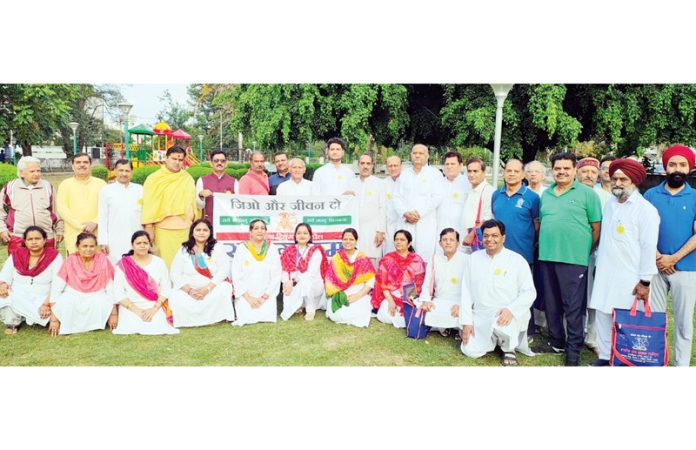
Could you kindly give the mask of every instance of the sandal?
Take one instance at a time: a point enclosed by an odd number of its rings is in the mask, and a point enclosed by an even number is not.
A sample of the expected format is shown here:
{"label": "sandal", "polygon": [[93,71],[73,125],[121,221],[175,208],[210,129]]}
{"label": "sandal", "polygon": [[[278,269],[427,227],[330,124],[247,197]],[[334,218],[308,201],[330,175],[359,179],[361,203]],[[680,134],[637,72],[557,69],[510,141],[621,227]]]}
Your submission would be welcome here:
{"label": "sandal", "polygon": [[310,321],[314,320],[315,316],[315,312],[307,312],[304,317],[304,320],[309,321]]}
{"label": "sandal", "polygon": [[443,329],[441,329],[439,330],[439,334],[444,337],[448,337],[450,334],[450,330],[447,328]]}
{"label": "sandal", "polygon": [[512,352],[507,352],[503,354],[502,363],[503,366],[517,366],[517,361],[516,354]]}
{"label": "sandal", "polygon": [[9,335],[16,335],[19,327],[18,325],[6,325],[6,329],[4,330],[4,334]]}

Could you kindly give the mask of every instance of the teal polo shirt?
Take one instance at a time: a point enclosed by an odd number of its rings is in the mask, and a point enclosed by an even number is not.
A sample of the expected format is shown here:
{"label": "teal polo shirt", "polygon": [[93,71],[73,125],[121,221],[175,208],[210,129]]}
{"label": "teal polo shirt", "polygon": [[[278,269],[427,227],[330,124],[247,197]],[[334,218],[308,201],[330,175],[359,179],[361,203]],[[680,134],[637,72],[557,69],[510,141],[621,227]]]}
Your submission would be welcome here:
{"label": "teal polo shirt", "polygon": [[599,197],[592,189],[575,180],[570,188],[559,196],[554,193],[555,183],[548,187],[541,196],[540,217],[539,252],[539,260],[586,266],[589,264],[589,256],[592,244],[592,233],[590,223],[595,222],[601,222],[602,214],[601,205]]}

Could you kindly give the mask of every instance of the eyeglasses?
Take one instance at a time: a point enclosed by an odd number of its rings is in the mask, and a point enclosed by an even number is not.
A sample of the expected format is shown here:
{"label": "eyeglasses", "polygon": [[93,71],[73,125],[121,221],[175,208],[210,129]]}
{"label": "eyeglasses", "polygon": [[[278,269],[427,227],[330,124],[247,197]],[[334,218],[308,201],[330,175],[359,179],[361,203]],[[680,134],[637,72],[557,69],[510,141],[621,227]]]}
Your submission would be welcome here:
{"label": "eyeglasses", "polygon": [[223,159],[213,159],[212,162],[215,163],[223,163],[227,160]]}

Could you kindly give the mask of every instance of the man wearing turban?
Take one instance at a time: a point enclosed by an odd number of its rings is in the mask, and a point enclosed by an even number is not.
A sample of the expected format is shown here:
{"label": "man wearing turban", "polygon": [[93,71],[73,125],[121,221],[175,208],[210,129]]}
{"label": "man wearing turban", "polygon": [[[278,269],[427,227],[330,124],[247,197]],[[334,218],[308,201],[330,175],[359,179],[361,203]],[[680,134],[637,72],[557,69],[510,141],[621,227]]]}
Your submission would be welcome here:
{"label": "man wearing turban", "polygon": [[630,159],[617,159],[610,164],[609,173],[611,177],[612,195],[603,212],[600,241],[597,253],[597,268],[595,276],[594,287],[589,307],[595,310],[595,322],[599,354],[592,366],[608,366],[611,355],[612,313],[614,308],[630,309],[635,298],[648,300],[652,278],[657,272],[655,256],[660,218],[654,206],[644,199],[638,190],[638,186],[645,180],[646,172],[641,163]]}
{"label": "man wearing turban", "polygon": [[692,348],[694,304],[696,301],[696,236],[696,191],[687,182],[687,176],[694,167],[695,160],[694,153],[690,148],[682,145],[673,145],[663,152],[662,161],[667,175],[665,181],[645,193],[645,197],[657,210],[661,219],[657,247],[657,266],[659,273],[653,278],[651,304],[654,311],[666,312],[667,294],[671,290],[674,319],[674,361],[676,366],[689,366]]}

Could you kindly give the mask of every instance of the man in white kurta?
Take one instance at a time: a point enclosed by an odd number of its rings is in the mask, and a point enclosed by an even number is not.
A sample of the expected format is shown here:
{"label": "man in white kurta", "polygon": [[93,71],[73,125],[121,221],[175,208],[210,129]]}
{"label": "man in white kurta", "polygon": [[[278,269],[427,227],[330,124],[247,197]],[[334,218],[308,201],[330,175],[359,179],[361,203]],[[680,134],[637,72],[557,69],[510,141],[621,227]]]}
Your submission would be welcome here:
{"label": "man in white kurta", "polygon": [[444,193],[444,199],[438,208],[437,213],[437,233],[446,228],[454,228],[462,237],[466,230],[462,228],[464,207],[467,195],[471,188],[471,184],[465,176],[461,174],[463,167],[463,163],[461,155],[455,152],[448,152],[445,156],[443,170],[445,175],[444,184],[445,188]]}
{"label": "man in white kurta", "polygon": [[612,197],[604,208],[599,246],[597,253],[597,268],[589,307],[595,309],[595,322],[599,352],[598,359],[593,362],[593,366],[608,366],[611,355],[612,313],[614,308],[630,309],[636,297],[647,298],[652,277],[657,273],[656,256],[660,217],[654,206],[639,193],[637,186],[645,177],[645,171],[640,163],[620,159],[613,162],[610,171],[612,178]]}
{"label": "man in white kurta", "polygon": [[394,155],[387,158],[386,165],[387,177],[383,178],[385,193],[386,232],[384,246],[384,254],[391,252],[395,250],[393,241],[394,233],[401,228],[402,219],[396,211],[394,204],[394,192],[398,178],[400,177],[402,166],[401,159]]}
{"label": "man in white kurta", "polygon": [[462,229],[463,242],[465,247],[464,250],[469,253],[471,252],[470,244],[474,241],[474,236],[473,232],[467,235],[467,229],[475,228],[478,221],[479,225],[487,220],[493,218],[492,207],[492,197],[494,189],[486,180],[485,164],[480,158],[472,157],[467,162],[467,177],[470,183],[471,188],[468,194],[464,205]]}
{"label": "man in white kurta", "polygon": [[306,196],[312,194],[312,182],[304,178],[306,167],[304,161],[298,158],[294,158],[289,161],[289,169],[291,176],[291,178],[279,184],[276,190],[276,195],[291,196]]}
{"label": "man in white kurta", "polygon": [[[241,243],[237,245],[232,264],[232,274],[235,292],[235,306],[237,318],[233,325],[240,326],[261,322],[277,322],[277,306],[276,297],[280,288],[282,267],[278,248],[274,244],[270,244],[264,259],[258,259]],[[258,298],[265,297],[264,303],[257,307],[253,307],[248,297]]]}
{"label": "man in white kurta", "polygon": [[478,358],[495,349],[498,344],[504,353],[503,365],[517,365],[515,350],[532,357],[533,355],[527,344],[527,328],[530,317],[530,308],[536,296],[536,292],[530,268],[524,257],[504,247],[505,235],[505,225],[498,221],[490,220],[482,224],[483,238],[485,249],[473,252],[466,263],[463,276],[462,301],[460,309],[460,322],[463,328],[461,350],[467,357]]}
{"label": "man in white kurta", "polygon": [[118,161],[115,167],[116,181],[103,187],[99,193],[98,200],[98,243],[114,264],[127,252],[131,249],[131,236],[137,231],[142,229],[141,216],[143,189],[142,185],[130,182],[132,171],[131,163],[127,161]]}
{"label": "man in white kurta", "polygon": [[345,142],[339,138],[331,138],[327,143],[327,156],[330,161],[315,171],[312,180],[312,195],[337,195],[348,194],[351,192],[349,187],[350,183],[355,177],[353,170],[347,165],[342,164],[341,162],[346,146]]}
{"label": "man in white kurta", "polygon": [[452,227],[441,230],[439,244],[443,251],[435,253],[427,267],[421,295],[417,301],[422,308],[427,311],[425,318],[425,324],[443,331],[449,328],[460,328],[459,311],[461,301],[462,279],[466,260],[470,256],[458,251],[459,243],[459,235]]}
{"label": "man in white kurta", "polygon": [[427,264],[435,250],[438,238],[437,221],[437,209],[443,200],[444,194],[444,179],[439,170],[427,165],[428,157],[428,148],[421,144],[417,144],[412,148],[411,155],[412,167],[404,170],[398,180],[394,197],[394,207],[399,216],[404,222],[402,227],[413,235],[413,246],[415,250]]}
{"label": "man in white kurta", "polygon": [[362,251],[371,259],[373,266],[377,267],[379,259],[383,256],[383,243],[385,238],[386,226],[385,197],[383,181],[371,174],[374,168],[374,162],[370,154],[362,154],[359,159],[359,177],[353,180],[349,187],[355,194],[358,200],[358,233],[359,237],[358,249]]}

